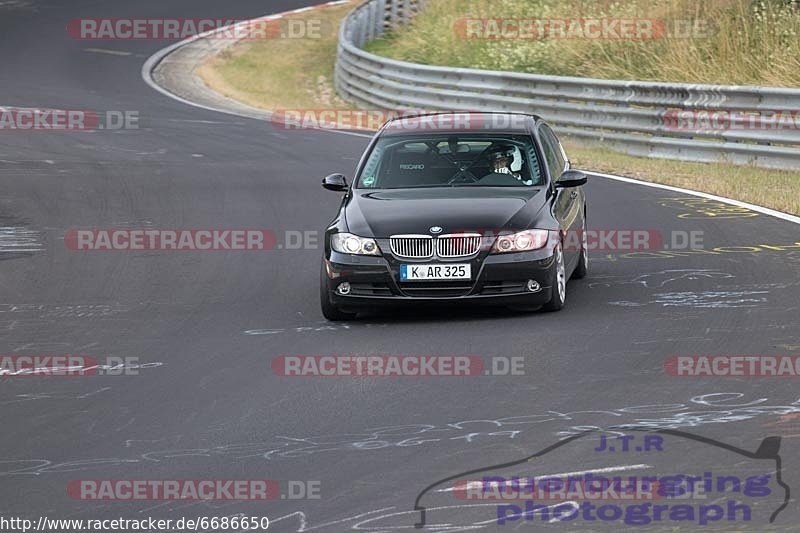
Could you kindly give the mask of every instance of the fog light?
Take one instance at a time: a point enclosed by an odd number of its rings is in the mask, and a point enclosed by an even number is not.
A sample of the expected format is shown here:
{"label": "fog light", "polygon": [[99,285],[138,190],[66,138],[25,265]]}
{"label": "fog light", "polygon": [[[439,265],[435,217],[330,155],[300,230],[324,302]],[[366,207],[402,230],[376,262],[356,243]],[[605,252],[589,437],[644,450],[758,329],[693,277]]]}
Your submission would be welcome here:
{"label": "fog light", "polygon": [[538,282],[534,280],[528,280],[527,283],[526,287],[529,292],[538,292],[542,289],[541,288]]}
{"label": "fog light", "polygon": [[337,287],[336,292],[340,295],[347,295],[350,293],[351,289],[349,282],[343,282]]}

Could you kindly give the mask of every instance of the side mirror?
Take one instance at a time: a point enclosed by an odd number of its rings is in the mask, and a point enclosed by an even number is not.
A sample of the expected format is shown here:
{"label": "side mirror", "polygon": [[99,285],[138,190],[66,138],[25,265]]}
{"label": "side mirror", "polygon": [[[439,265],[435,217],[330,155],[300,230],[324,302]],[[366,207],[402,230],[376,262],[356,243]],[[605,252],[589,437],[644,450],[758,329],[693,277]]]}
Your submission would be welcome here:
{"label": "side mirror", "polygon": [[345,176],[341,174],[333,174],[323,178],[322,185],[325,189],[338,192],[342,192],[347,191],[348,187],[347,181]]}
{"label": "side mirror", "polygon": [[569,188],[581,186],[586,184],[588,179],[586,174],[577,170],[568,170],[563,173],[555,183],[555,188]]}

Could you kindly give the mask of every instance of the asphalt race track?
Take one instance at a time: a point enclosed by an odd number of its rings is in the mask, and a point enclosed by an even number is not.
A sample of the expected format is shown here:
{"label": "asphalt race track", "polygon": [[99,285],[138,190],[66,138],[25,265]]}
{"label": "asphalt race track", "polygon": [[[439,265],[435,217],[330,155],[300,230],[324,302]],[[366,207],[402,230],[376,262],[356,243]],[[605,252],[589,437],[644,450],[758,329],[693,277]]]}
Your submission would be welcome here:
{"label": "asphalt race track", "polygon": [[[139,375],[0,379],[0,515],[30,518],[167,518],[246,515],[270,517],[270,531],[409,531],[419,519],[413,504],[424,487],[458,473],[520,459],[581,430],[645,422],[755,450],[766,436],[782,436],[783,480],[800,491],[800,395],[796,378],[691,378],[667,376],[662,366],[671,355],[763,354],[800,356],[800,228],[796,224],[747,210],[723,213],[684,194],[591,176],[588,215],[592,228],[701,232],[706,253],[594,251],[589,278],[569,283],[566,309],[554,314],[465,309],[371,315],[347,324],[325,323],[318,306],[319,249],[277,249],[267,252],[81,252],[68,250],[63,237],[72,228],[265,228],[278,234],[324,230],[340,199],[320,187],[320,178],[337,170],[350,176],[368,139],[329,132],[277,130],[272,124],[191,107],[151,90],[140,77],[141,64],[168,41],[77,41],[66,35],[66,22],[80,17],[253,17],[308,5],[300,0],[32,1],[0,3],[0,106],[138,111],[140,129],[86,132],[0,131],[0,354],[85,354],[97,357],[139,357]],[[453,378],[285,378],[271,372],[272,357],[317,354],[416,354],[524,357],[524,375]],[[269,502],[83,501],[68,497],[68,482],[81,479],[260,479],[320,481],[320,499],[278,499]],[[430,499],[427,531],[574,529],[580,525],[517,521],[501,528],[491,522],[492,513],[473,519],[445,491]],[[555,457],[543,457],[528,474],[580,471],[586,464],[584,451],[566,447]],[[800,516],[794,499],[770,527],[761,512],[749,523],[723,524],[730,530],[791,530]],[[674,458],[673,469],[703,472],[710,453],[698,451]],[[604,466],[625,468],[652,460],[630,454],[606,459]],[[730,467],[759,470],[742,459]]]}

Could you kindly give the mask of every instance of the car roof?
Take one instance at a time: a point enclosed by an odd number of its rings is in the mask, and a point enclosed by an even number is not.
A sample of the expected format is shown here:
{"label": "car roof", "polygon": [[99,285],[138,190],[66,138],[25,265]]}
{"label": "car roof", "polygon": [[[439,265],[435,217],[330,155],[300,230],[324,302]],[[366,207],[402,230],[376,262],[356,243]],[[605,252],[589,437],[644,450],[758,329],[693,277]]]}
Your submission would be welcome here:
{"label": "car roof", "polygon": [[381,135],[422,135],[434,133],[484,132],[501,133],[528,133],[531,120],[535,122],[541,119],[538,115],[530,114],[505,112],[499,113],[466,111],[456,112],[417,113],[410,111],[386,122],[381,131]]}

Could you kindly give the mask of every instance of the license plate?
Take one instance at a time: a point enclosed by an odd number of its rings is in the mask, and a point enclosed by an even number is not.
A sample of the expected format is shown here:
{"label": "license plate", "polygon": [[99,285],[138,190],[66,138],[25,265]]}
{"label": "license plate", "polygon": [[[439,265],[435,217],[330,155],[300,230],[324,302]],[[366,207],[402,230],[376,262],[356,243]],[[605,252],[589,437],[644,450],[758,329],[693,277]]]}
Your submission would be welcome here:
{"label": "license plate", "polygon": [[400,277],[401,281],[452,280],[471,280],[471,264],[401,264]]}

